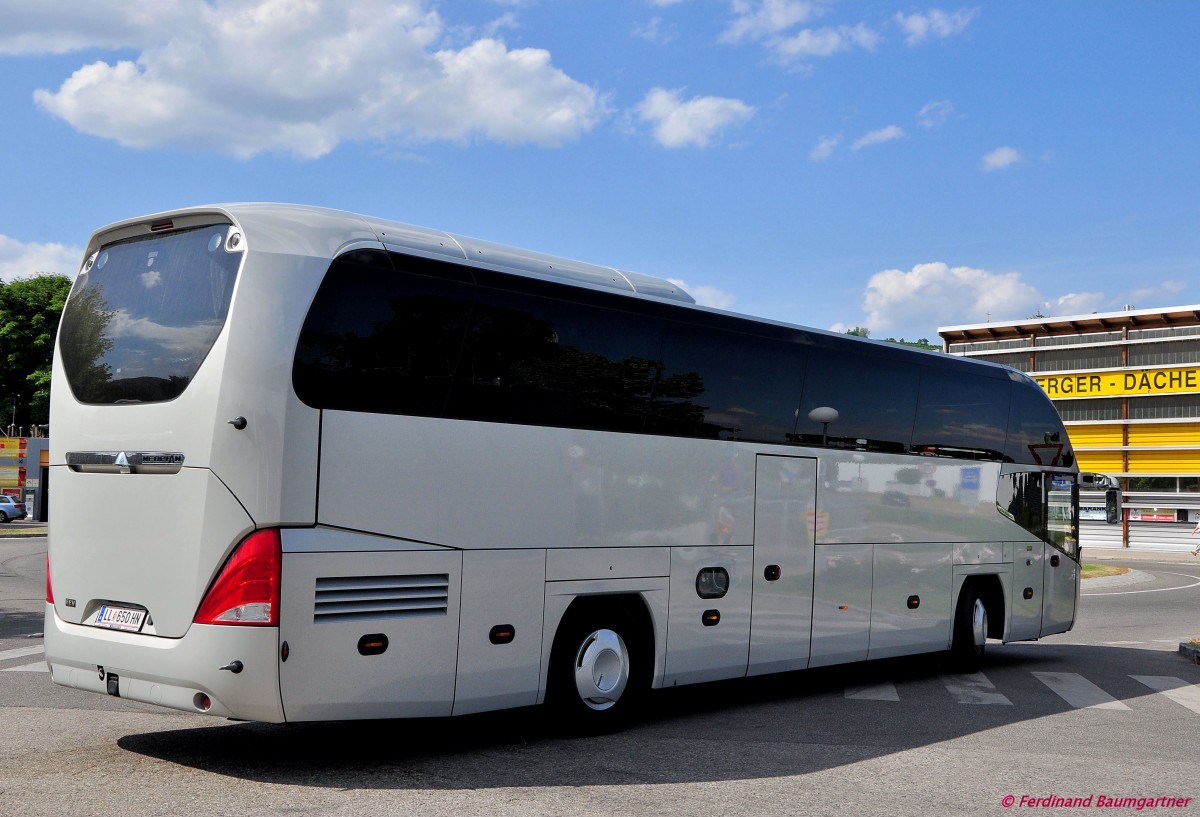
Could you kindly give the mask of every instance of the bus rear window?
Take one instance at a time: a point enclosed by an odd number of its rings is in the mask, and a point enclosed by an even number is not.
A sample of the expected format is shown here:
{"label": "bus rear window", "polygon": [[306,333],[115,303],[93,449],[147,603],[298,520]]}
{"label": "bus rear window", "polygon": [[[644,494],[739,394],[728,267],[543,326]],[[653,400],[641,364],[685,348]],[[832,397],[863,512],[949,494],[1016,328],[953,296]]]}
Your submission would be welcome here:
{"label": "bus rear window", "polygon": [[224,325],[243,252],[227,249],[228,225],[217,225],[115,243],[102,248],[76,282],[63,312],[59,342],[65,373],[75,398],[87,404],[145,403],[170,400],[181,394],[194,376]]}

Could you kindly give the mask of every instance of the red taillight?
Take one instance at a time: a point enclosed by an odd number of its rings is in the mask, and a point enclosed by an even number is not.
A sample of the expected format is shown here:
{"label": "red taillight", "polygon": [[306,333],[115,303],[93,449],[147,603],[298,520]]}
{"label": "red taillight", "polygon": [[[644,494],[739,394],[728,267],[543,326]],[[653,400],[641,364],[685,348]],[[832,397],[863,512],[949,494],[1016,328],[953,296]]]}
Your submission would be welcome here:
{"label": "red taillight", "polygon": [[264,529],[251,534],[234,551],[201,603],[193,621],[199,624],[277,626],[279,621],[281,550],[279,529]]}
{"label": "red taillight", "polygon": [[46,563],[46,589],[45,593],[46,597],[46,602],[50,604],[54,604],[54,599],[51,580],[49,556],[47,552]]}

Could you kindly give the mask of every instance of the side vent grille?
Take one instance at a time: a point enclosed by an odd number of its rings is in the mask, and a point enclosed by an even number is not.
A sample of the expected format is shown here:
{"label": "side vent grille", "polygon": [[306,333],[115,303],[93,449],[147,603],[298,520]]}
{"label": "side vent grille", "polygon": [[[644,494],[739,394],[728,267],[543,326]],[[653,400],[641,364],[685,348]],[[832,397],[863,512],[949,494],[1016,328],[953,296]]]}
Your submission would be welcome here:
{"label": "side vent grille", "polygon": [[448,607],[449,575],[445,573],[398,576],[367,576],[316,578],[314,621],[326,621],[360,619],[389,619],[446,614]]}

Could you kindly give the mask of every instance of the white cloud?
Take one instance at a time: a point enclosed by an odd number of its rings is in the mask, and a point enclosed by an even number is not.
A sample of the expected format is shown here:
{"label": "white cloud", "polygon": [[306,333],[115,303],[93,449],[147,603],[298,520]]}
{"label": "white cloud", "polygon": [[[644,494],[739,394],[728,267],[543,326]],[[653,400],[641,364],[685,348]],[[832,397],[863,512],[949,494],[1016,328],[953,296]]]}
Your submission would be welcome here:
{"label": "white cloud", "polygon": [[10,281],[40,273],[52,273],[66,275],[73,278],[78,270],[82,258],[83,248],[54,243],[25,243],[0,234],[0,281]]}
{"label": "white cloud", "polygon": [[[497,38],[451,43],[456,34],[424,0],[348,0],[329,4],[314,0],[165,0],[161,2],[101,0],[81,6],[57,0],[29,4],[0,0],[0,17],[19,7],[0,35],[0,53],[59,52],[88,47],[131,48],[140,52],[135,60],[99,61],[78,68],[58,89],[35,92],[37,104],[79,130],[135,148],[183,147],[249,157],[264,151],[283,151],[310,158],[327,154],[344,140],[369,139],[409,142],[482,138],[506,143],[556,146],[578,138],[607,114],[602,96],[554,66],[549,51],[533,48],[511,50]],[[501,17],[497,26],[513,25],[513,18]],[[111,13],[112,21],[104,20],[95,8]]]}
{"label": "white cloud", "polygon": [[115,49],[122,48],[141,49],[157,43],[162,36],[160,28],[176,29],[194,17],[203,4],[200,0],[89,0],[85,4],[69,0],[40,0],[36,4],[18,0],[0,0],[0,17],[5,23],[0,29],[0,54],[63,54],[87,48]]}
{"label": "white cloud", "polygon": [[917,116],[918,124],[922,127],[931,129],[939,127],[947,122],[954,109],[952,103],[946,100],[941,100],[928,103],[919,110]]}
{"label": "white cloud", "polygon": [[821,16],[825,12],[824,3],[801,0],[730,0],[734,17],[720,37],[720,41],[725,43],[762,42],[775,59],[784,64],[793,65],[814,58],[822,58],[855,48],[873,50],[881,38],[877,33],[865,24],[830,26],[818,28],[796,28]]}
{"label": "white cloud", "polygon": [[897,13],[894,18],[897,23],[906,34],[905,43],[910,46],[915,46],[930,38],[944,39],[962,33],[980,12],[978,8],[957,10],[951,14],[938,9],[932,9],[927,12],[908,15]]}
{"label": "white cloud", "polygon": [[1069,293],[1047,301],[1042,308],[1042,313],[1052,317],[1089,314],[1094,312],[1115,311],[1127,304],[1137,308],[1154,308],[1180,304],[1179,294],[1189,289],[1186,281],[1169,279],[1156,283],[1150,284],[1110,297],[1101,292]]}
{"label": "white cloud", "polygon": [[889,125],[866,134],[851,145],[851,149],[856,151],[868,146],[882,143],[904,137],[904,132],[899,126],[893,125]]}
{"label": "white cloud", "polygon": [[1178,304],[1179,300],[1176,296],[1188,288],[1188,284],[1184,281],[1168,280],[1158,284],[1140,287],[1119,296],[1118,300],[1122,305],[1127,304],[1140,308]]}
{"label": "white cloud", "polygon": [[814,161],[823,161],[829,157],[842,139],[842,134],[832,136],[825,136],[820,138],[817,144],[810,152],[809,157]]}
{"label": "white cloud", "polygon": [[876,335],[894,328],[928,327],[931,332],[939,326],[1025,318],[1043,307],[1044,301],[1037,289],[1022,281],[1019,273],[994,273],[964,266],[951,267],[942,262],[917,264],[910,270],[888,269],[875,274],[869,280],[862,300],[867,316],[863,324]]}
{"label": "white cloud", "polygon": [[819,29],[805,29],[791,36],[779,38],[773,41],[772,47],[776,55],[784,61],[801,60],[814,57],[828,57],[840,52],[856,47],[869,51],[874,49],[880,39],[878,34],[861,23],[854,26],[827,27]]}
{"label": "white cloud", "polygon": [[482,28],[485,37],[492,38],[498,37],[499,33],[505,29],[517,29],[521,27],[517,17],[513,12],[507,12],[506,13],[484,25]]}
{"label": "white cloud", "polygon": [[746,40],[759,40],[778,35],[796,25],[804,23],[817,16],[821,10],[819,4],[802,0],[730,0],[735,17],[721,36],[721,41],[734,43]]}
{"label": "white cloud", "polygon": [[739,100],[712,96],[695,97],[687,101],[681,100],[679,91],[672,91],[661,88],[655,88],[648,92],[637,108],[637,114],[642,121],[651,125],[656,140],[665,147],[673,148],[691,145],[705,147],[720,130],[751,118],[755,112],[754,108]]}
{"label": "white cloud", "polygon": [[661,17],[655,16],[645,23],[635,25],[632,31],[633,36],[653,43],[666,44],[673,40],[676,35],[676,28],[665,23]]}
{"label": "white cloud", "polygon": [[1087,314],[1103,310],[1107,300],[1103,294],[1098,292],[1085,292],[1081,293],[1069,293],[1048,301],[1040,312],[1050,317],[1056,317]]}
{"label": "white cloud", "polygon": [[679,279],[667,279],[672,283],[680,287],[694,298],[699,305],[722,309],[731,309],[736,299],[733,294],[709,285],[698,285],[694,287]]}
{"label": "white cloud", "polygon": [[1020,153],[1015,149],[1007,146],[1003,146],[996,149],[985,155],[982,160],[982,171],[989,172],[1004,168],[1021,161],[1022,157]]}
{"label": "white cloud", "polygon": [[1114,299],[1101,292],[1074,292],[1047,298],[1035,287],[1025,282],[1019,272],[999,273],[965,266],[951,267],[942,261],[915,265],[909,270],[891,269],[878,272],[869,279],[863,294],[864,319],[853,323],[837,322],[830,329],[841,332],[854,326],[867,326],[873,337],[884,337],[894,332],[927,335],[941,326],[1002,321],[1022,321],[1037,313],[1053,318],[1115,310],[1126,303],[1147,307],[1177,303],[1177,294],[1187,289],[1187,282],[1167,280],[1140,288]]}

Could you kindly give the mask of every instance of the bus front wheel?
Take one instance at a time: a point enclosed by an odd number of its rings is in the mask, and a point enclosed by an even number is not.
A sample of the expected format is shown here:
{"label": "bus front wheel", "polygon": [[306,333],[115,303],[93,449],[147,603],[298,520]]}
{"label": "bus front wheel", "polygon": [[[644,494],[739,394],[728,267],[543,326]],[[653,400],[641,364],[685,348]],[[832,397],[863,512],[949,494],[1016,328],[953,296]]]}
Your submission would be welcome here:
{"label": "bus front wheel", "polygon": [[597,610],[572,615],[559,630],[552,654],[548,702],[557,715],[563,716],[560,725],[573,732],[592,734],[614,731],[623,727],[636,709],[647,687],[648,667],[640,649],[635,626],[629,616],[619,609]]}
{"label": "bus front wheel", "polygon": [[974,672],[979,670],[983,660],[988,630],[987,607],[981,595],[979,585],[975,582],[969,582],[962,590],[956,610],[953,637],[951,650],[953,663],[960,672]]}

